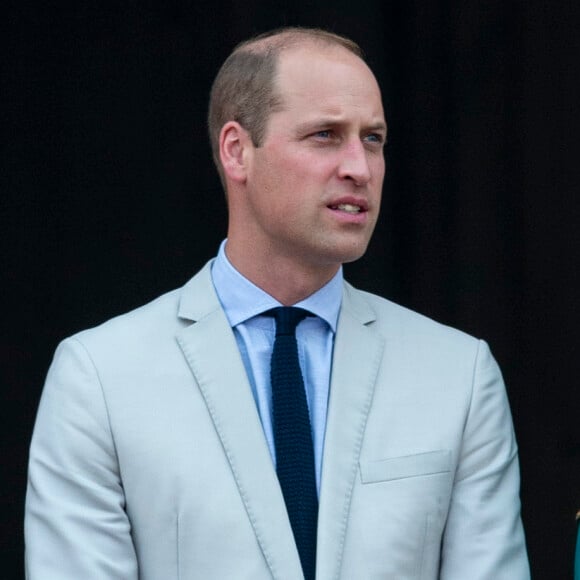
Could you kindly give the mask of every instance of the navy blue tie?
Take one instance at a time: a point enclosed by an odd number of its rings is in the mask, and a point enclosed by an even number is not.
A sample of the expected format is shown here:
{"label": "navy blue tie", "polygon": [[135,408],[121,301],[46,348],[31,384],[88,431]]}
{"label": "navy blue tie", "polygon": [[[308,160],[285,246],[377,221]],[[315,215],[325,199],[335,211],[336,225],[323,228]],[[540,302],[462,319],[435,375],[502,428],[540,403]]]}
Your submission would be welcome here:
{"label": "navy blue tie", "polygon": [[271,362],[271,375],[274,437],[276,452],[277,472],[301,562],[305,580],[315,580],[318,504],[312,435],[304,383],[299,364],[295,331],[297,324],[309,314],[306,310],[294,307],[278,307],[267,312],[276,318],[276,333]]}

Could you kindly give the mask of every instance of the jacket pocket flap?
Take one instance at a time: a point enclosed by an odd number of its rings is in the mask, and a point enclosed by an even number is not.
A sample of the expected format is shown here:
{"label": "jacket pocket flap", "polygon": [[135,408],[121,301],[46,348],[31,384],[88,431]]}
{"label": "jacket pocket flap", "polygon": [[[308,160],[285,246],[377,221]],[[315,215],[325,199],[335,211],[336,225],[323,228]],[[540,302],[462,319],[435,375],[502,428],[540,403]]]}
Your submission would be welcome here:
{"label": "jacket pocket flap", "polygon": [[449,472],[451,469],[451,451],[447,450],[440,450],[422,453],[405,456],[388,458],[383,460],[360,462],[361,479],[363,483],[370,483],[400,479]]}

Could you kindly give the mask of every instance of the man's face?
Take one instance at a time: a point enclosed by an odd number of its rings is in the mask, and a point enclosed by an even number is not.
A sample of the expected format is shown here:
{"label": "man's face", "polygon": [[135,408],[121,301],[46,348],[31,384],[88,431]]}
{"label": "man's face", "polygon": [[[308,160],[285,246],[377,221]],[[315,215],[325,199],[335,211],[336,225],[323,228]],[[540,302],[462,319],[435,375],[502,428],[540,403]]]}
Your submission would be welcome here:
{"label": "man's face", "polygon": [[283,53],[279,61],[276,88],[282,103],[282,109],[271,114],[261,147],[250,149],[246,184],[248,211],[246,217],[250,244],[254,251],[264,252],[273,259],[281,257],[314,267],[333,267],[359,258],[365,251],[378,217],[384,173],[383,145],[386,137],[386,127],[379,88],[373,75],[364,62],[343,48],[307,45]]}

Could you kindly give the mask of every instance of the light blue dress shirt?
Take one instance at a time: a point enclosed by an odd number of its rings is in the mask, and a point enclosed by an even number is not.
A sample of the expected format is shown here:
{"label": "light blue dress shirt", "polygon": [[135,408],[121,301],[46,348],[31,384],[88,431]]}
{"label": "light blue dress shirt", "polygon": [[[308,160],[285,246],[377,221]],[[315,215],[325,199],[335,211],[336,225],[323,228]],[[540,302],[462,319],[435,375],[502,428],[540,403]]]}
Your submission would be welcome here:
{"label": "light blue dress shirt", "polygon": [[[236,270],[229,261],[225,253],[226,239],[220,246],[218,255],[212,266],[212,279],[218,296],[235,336],[244,363],[265,435],[274,464],[276,460],[272,421],[270,373],[270,363],[275,335],[275,320],[270,316],[262,315],[266,311],[282,304],[255,285]],[[320,484],[329,392],[331,365],[334,340],[342,296],[342,268],[326,285],[310,296],[294,305],[303,308],[316,315],[300,322],[296,330],[299,360],[304,380],[312,427],[317,487],[320,492]]]}

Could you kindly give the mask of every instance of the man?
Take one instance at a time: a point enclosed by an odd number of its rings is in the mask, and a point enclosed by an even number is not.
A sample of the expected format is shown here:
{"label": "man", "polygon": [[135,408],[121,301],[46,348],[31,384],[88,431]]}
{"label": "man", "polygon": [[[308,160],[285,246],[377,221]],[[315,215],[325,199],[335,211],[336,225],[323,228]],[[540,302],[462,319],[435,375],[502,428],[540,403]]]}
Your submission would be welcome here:
{"label": "man", "polygon": [[142,308],[66,340],[57,351],[42,398],[31,448],[26,530],[28,576],[33,579],[296,579],[315,576],[304,553],[280,467],[288,458],[280,452],[276,382],[268,373],[279,322],[272,318],[273,307],[299,306],[310,314],[295,327],[304,386],[293,398],[307,397],[312,449],[301,477],[312,467],[314,509],[316,579],[369,579],[522,580],[529,577],[523,532],[519,515],[517,450],[501,374],[485,343],[343,283],[341,265],[363,255],[378,216],[384,172],[383,146],[387,132],[378,84],[353,42],[320,30],[288,29],[258,37],[239,46],[224,64],[212,88],[209,121],[214,157],[227,193],[229,213],[228,237],[217,257],[182,288]]}

